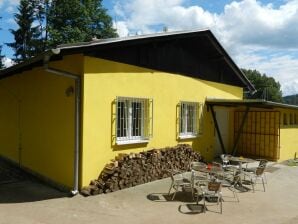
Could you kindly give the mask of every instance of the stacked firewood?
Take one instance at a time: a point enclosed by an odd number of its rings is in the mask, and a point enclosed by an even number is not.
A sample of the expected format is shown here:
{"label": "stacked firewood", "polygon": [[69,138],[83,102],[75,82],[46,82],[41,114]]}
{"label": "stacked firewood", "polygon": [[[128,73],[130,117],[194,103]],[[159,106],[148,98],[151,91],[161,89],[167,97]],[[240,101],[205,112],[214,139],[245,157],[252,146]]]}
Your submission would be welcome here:
{"label": "stacked firewood", "polygon": [[106,165],[104,169],[96,180],[92,180],[89,186],[82,188],[81,193],[85,196],[93,195],[112,192],[156,180],[168,177],[169,173],[165,171],[174,170],[178,170],[185,171],[189,170],[189,164],[193,161],[201,161],[202,159],[201,155],[197,152],[193,151],[189,145],[181,144],[171,148],[155,149],[138,153],[124,154],[119,154],[111,163]]}

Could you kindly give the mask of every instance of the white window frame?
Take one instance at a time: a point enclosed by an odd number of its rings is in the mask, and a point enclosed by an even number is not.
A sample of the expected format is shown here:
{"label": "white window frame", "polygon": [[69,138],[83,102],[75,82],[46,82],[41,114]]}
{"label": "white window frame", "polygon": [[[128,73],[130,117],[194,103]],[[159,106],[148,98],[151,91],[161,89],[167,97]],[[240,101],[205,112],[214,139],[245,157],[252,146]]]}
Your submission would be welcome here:
{"label": "white window frame", "polygon": [[[182,139],[195,138],[202,134],[202,103],[196,102],[181,101],[179,105],[179,136],[178,134],[179,139]],[[190,108],[192,108],[192,118],[190,118],[192,122],[190,127],[189,119]],[[191,129],[191,131],[188,130]]]}
{"label": "white window frame", "polygon": [[[152,124],[153,120],[150,116],[149,108],[151,107],[153,110],[152,100],[145,98],[121,97],[117,97],[116,102],[116,144],[121,145],[128,144],[147,143],[152,135],[152,125],[150,127],[150,120]],[[134,109],[137,111],[134,113],[140,113],[140,118],[133,117],[134,112],[133,105],[135,103],[140,103],[141,107]],[[120,108],[120,103],[123,103],[123,109]],[[134,130],[134,120],[135,118],[136,126]],[[119,110],[123,110],[123,112],[119,114]],[[138,133],[132,133],[136,131]]]}

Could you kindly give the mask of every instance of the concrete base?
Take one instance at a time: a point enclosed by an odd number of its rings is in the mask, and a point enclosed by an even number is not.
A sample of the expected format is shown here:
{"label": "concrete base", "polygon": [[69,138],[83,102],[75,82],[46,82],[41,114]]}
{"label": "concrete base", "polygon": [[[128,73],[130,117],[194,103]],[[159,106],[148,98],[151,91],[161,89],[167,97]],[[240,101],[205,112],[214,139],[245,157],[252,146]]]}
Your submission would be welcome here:
{"label": "concrete base", "polygon": [[116,192],[108,194],[89,197],[85,198],[79,195],[71,198],[60,192],[36,182],[32,181],[23,181],[16,183],[6,184],[0,185],[0,223],[20,223],[24,224],[51,223],[55,224],[60,223],[66,224],[97,223],[124,223],[135,224],[170,223],[219,223],[223,224],[238,223],[242,223],[262,224],[266,223],[283,224],[298,224],[298,167],[291,167],[279,164],[271,164],[273,168],[268,170],[267,179],[266,192],[264,192],[261,184],[256,186],[256,192],[252,194],[252,191],[238,194],[240,200],[239,204],[227,188],[223,189],[223,214],[219,214],[219,208],[216,204],[207,203],[207,213],[201,213],[202,209],[200,206],[195,206],[190,193],[178,193],[174,201],[170,201],[166,195],[170,185],[170,178],[161,180]]}

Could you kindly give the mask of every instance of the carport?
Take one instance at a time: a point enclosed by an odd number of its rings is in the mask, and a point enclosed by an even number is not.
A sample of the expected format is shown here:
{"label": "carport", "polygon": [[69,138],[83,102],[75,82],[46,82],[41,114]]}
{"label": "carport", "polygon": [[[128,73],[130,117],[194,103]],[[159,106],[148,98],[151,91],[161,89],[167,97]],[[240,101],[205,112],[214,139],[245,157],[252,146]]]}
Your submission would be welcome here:
{"label": "carport", "polygon": [[[280,151],[281,109],[291,109],[298,110],[297,106],[290,105],[272,102],[271,101],[246,99],[246,100],[211,99],[210,99],[206,99],[206,104],[211,112],[215,127],[223,154],[239,155],[254,158],[265,158],[269,160],[276,161],[280,159]],[[232,133],[233,143],[231,148],[226,149],[223,143],[222,135],[217,118],[216,119],[215,107],[221,107],[230,108],[232,113],[233,121]]]}

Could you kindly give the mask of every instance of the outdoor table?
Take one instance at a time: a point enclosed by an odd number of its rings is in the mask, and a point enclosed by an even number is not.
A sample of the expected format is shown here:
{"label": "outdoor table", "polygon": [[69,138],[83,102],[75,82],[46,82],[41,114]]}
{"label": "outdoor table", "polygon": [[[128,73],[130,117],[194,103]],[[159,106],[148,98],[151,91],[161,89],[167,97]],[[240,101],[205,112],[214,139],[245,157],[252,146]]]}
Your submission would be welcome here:
{"label": "outdoor table", "polygon": [[[216,166],[205,165],[207,166],[205,167],[200,167],[196,168],[194,167],[193,171],[197,171],[199,172],[208,174],[209,176],[221,174],[224,172],[222,169]],[[208,180],[207,176],[205,180],[200,180],[197,182],[203,182],[208,181]],[[195,173],[192,173],[192,175],[195,175]]]}
{"label": "outdoor table", "polygon": [[242,164],[245,163],[252,163],[257,161],[249,158],[239,157],[235,157],[233,156],[228,159],[231,161],[238,162],[239,166],[237,173],[234,175],[238,177],[237,179],[237,183],[240,188],[238,190],[244,191],[248,191],[249,190],[243,187],[241,175],[243,174]]}

